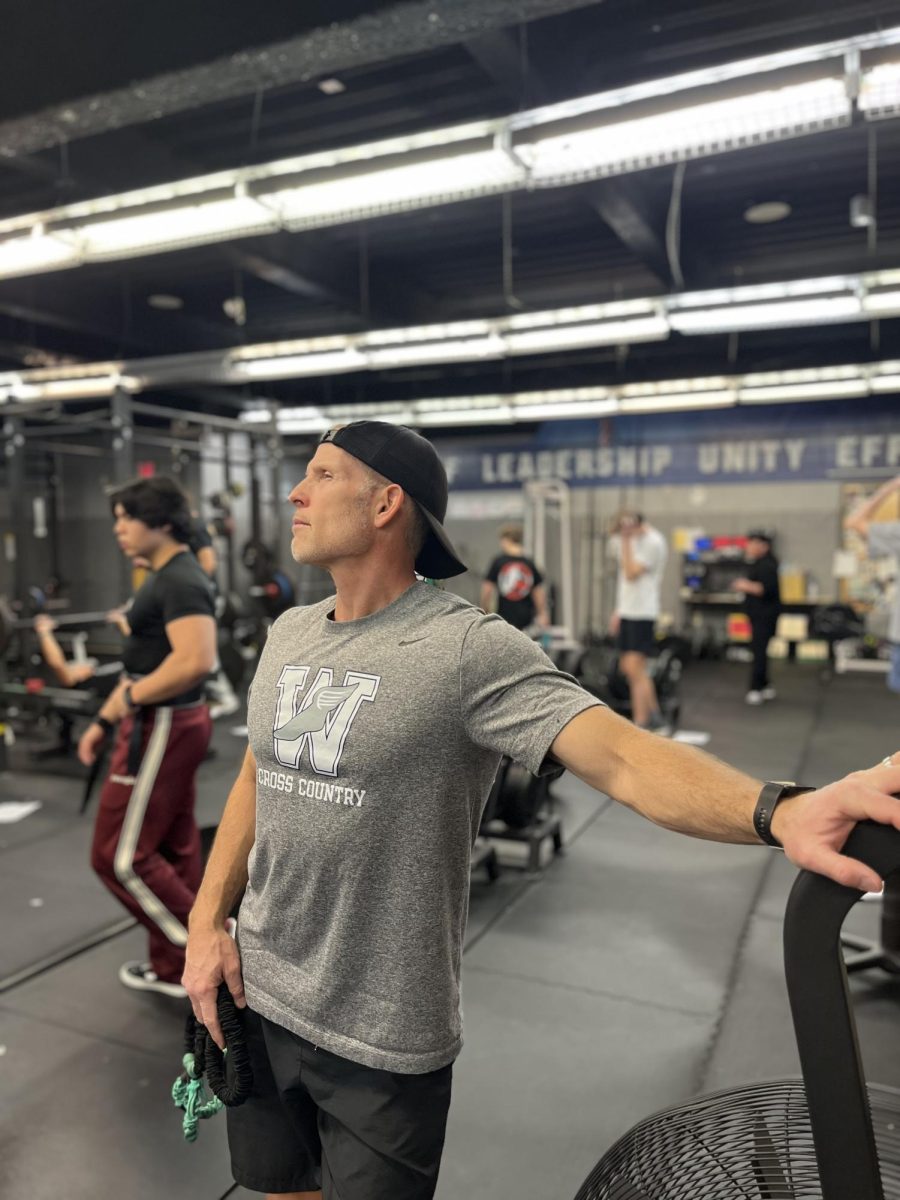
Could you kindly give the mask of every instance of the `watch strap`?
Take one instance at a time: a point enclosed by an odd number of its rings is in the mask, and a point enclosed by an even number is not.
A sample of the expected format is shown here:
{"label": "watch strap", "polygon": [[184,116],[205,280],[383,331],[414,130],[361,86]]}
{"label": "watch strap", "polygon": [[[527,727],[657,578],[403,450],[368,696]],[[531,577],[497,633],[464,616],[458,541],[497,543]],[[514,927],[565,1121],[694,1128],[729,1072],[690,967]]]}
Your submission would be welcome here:
{"label": "watch strap", "polygon": [[759,795],[753,815],[754,830],[761,841],[775,848],[781,848],[781,844],[771,831],[771,822],[777,805],[786,798],[815,790],[813,787],[801,785],[788,781],[771,781],[765,783]]}

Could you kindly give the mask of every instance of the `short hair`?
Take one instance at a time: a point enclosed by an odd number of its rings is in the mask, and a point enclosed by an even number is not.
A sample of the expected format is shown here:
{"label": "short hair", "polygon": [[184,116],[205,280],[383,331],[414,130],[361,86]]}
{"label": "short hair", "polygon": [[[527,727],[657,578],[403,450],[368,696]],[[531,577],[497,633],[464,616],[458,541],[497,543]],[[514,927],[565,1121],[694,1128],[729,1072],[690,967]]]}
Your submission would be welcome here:
{"label": "short hair", "polygon": [[[405,522],[405,540],[414,560],[418,558],[430,533],[430,526],[424,512],[418,503],[401,487],[408,507],[408,511]],[[362,464],[367,478],[361,496],[368,498],[379,488],[392,485],[393,482],[366,464]]]}
{"label": "short hair", "polygon": [[503,526],[500,531],[500,538],[506,540],[521,544],[523,540],[524,534],[522,525],[513,523],[510,523]]}
{"label": "short hair", "polygon": [[773,539],[771,535],[765,531],[756,529],[747,533],[746,538],[748,540],[754,540],[761,541],[771,547],[773,543]]}
{"label": "short hair", "polygon": [[110,508],[114,516],[116,507],[120,505],[129,517],[141,521],[150,528],[159,529],[170,526],[172,537],[179,542],[188,542],[192,531],[192,520],[188,498],[180,486],[170,477],[160,475],[144,479],[138,479],[115,487],[109,491]]}

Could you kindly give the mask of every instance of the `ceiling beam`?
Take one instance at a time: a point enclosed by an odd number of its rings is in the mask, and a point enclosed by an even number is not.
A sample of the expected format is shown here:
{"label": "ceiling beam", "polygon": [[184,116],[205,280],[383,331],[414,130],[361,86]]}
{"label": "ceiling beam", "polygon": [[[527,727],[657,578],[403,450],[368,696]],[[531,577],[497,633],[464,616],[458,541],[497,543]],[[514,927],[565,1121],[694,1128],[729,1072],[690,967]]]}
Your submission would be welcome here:
{"label": "ceiling beam", "polygon": [[602,219],[628,250],[667,287],[672,286],[672,275],[663,241],[653,226],[653,220],[639,187],[632,179],[612,178],[590,186],[584,192],[590,206]]}
{"label": "ceiling beam", "polygon": [[488,31],[595,5],[599,0],[409,0],[376,13],[324,26],[292,39],[252,49],[196,67],[170,72],[98,95],[87,96],[26,116],[0,122],[0,158],[26,155],[63,143],[101,134],[251,94],[262,88],[279,88],[301,84],[338,71],[422,53],[461,42]]}
{"label": "ceiling beam", "polygon": [[495,29],[476,38],[467,39],[464,44],[466,51],[516,108],[536,107],[551,103],[553,98],[545,82],[531,64],[522,44],[522,31],[517,33],[509,29]]}

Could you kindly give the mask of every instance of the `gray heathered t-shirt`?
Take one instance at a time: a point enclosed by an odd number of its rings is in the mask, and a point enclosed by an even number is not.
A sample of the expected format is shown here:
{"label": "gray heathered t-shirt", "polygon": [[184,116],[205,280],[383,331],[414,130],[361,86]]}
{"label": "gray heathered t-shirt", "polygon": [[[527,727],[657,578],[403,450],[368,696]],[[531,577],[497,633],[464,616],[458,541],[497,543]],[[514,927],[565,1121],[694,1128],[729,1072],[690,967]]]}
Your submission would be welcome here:
{"label": "gray heathered t-shirt", "polygon": [[[900,567],[900,521],[891,521],[887,522],[874,522],[869,525],[868,540],[868,551],[871,557],[884,556],[892,556],[896,558],[898,567]],[[900,579],[895,579],[888,635],[889,640],[894,643],[900,643]]]}
{"label": "gray heathered t-shirt", "polygon": [[545,759],[555,737],[574,716],[599,702],[554,667],[536,644],[495,615],[488,616],[457,596],[417,582],[387,608],[355,621],[333,622],[334,599],[286,612],[272,626],[254,679],[248,715],[250,743],[257,765],[257,826],[238,932],[247,1000],[258,1013],[334,1053],[376,1068],[416,1074],[436,1069],[454,1060],[461,1047],[459,976],[468,901],[470,852],[501,753],[540,774],[554,771]]}

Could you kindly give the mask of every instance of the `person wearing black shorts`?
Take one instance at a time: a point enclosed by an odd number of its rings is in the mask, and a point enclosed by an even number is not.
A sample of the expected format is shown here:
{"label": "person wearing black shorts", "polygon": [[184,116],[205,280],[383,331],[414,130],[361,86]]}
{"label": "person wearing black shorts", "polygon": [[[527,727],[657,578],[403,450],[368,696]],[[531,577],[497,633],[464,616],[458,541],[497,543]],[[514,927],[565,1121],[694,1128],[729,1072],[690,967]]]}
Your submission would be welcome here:
{"label": "person wearing black shorts", "polygon": [[[760,844],[771,831],[794,861],[803,859],[841,881],[873,891],[877,876],[838,854],[855,820],[867,816],[900,825],[900,768],[883,766],[810,794],[779,784],[779,802],[770,826],[771,789],[697,750],[647,734],[616,715],[553,665],[537,644],[509,623],[417,578],[447,579],[464,571],[442,524],[447,506],[447,479],[434,447],[411,429],[364,420],[328,431],[293,492],[292,552],[296,561],[324,568],[334,580],[335,596],[284,612],[270,628],[252,687],[248,710],[249,747],[228,799],[190,920],[184,981],[195,1015],[223,1046],[215,1001],[223,980],[243,1013],[254,1079],[250,1097],[227,1114],[233,1177],[245,1188],[292,1200],[429,1200],[434,1196],[450,1096],[452,1066],[461,1048],[460,977],[472,844],[502,754],[522,763],[535,775],[570,769],[588,785],[668,828],[720,841]],[[235,940],[229,933],[228,914],[243,891]]]}

